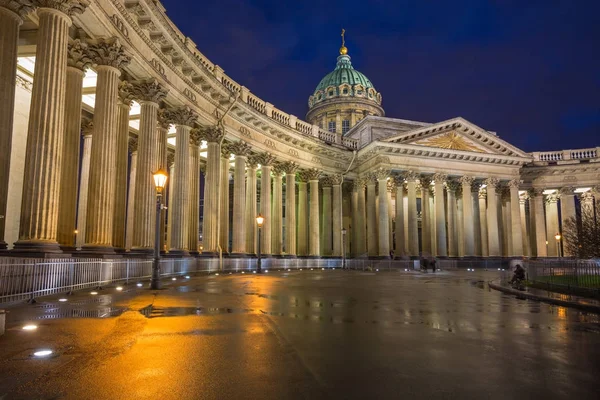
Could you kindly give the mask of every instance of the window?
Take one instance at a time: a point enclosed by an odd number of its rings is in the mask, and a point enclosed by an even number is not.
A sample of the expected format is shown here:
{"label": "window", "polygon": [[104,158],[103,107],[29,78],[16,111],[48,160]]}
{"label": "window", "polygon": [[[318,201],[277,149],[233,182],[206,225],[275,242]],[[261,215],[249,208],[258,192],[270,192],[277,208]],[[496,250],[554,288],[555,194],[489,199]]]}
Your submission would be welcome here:
{"label": "window", "polygon": [[348,120],[343,120],[342,123],[342,134],[343,134],[347,133],[350,129],[350,121]]}
{"label": "window", "polygon": [[330,90],[329,92],[329,96],[333,96],[333,92],[334,94],[333,90]]}
{"label": "window", "polygon": [[363,90],[360,89],[357,91],[357,95],[362,96],[363,94]]}
{"label": "window", "polygon": [[348,94],[348,89],[346,88],[343,89],[343,94],[346,94],[344,95]]}
{"label": "window", "polygon": [[323,129],[323,122],[321,121],[320,120],[318,125],[320,129]]}
{"label": "window", "polygon": [[328,126],[328,131],[334,133],[336,133],[336,122],[334,121],[329,121]]}

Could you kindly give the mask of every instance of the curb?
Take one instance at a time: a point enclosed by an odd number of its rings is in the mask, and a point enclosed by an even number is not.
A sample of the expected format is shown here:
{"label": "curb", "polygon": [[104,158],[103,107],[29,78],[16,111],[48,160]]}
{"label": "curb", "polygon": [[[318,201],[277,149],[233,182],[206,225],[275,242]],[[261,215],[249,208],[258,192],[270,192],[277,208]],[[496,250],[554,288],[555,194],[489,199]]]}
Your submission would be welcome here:
{"label": "curb", "polygon": [[556,299],[551,298],[537,295],[498,285],[488,281],[488,286],[493,289],[522,298],[539,301],[556,305],[567,307],[574,308],[584,311],[593,313],[600,314],[600,306],[591,305],[568,301]]}

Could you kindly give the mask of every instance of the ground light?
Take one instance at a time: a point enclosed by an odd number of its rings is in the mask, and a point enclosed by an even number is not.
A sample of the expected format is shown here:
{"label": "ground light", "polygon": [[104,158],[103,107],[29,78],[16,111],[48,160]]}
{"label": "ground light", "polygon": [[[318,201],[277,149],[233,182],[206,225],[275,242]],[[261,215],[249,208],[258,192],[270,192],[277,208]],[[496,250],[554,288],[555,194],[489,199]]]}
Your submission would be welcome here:
{"label": "ground light", "polygon": [[93,295],[97,295],[99,293],[94,291],[89,294]]}
{"label": "ground light", "polygon": [[270,271],[266,270],[265,269],[265,273],[268,273]]}
{"label": "ground light", "polygon": [[141,287],[144,285],[141,283],[137,283],[136,287],[137,285],[137,287]]}
{"label": "ground light", "polygon": [[219,273],[215,273],[215,276],[219,276]]}
{"label": "ground light", "polygon": [[254,275],[256,272],[257,271],[253,271]]}
{"label": "ground light", "polygon": [[176,277],[174,277],[173,276],[172,281],[176,281]]}
{"label": "ground light", "polygon": [[186,279],[190,279],[190,276],[188,275],[185,276]]}
{"label": "ground light", "polygon": [[121,291],[124,289],[120,286],[119,286],[117,287],[116,288],[117,291]]}
{"label": "ground light", "polygon": [[38,357],[40,358],[49,356],[53,354],[53,351],[48,349],[43,349],[35,352],[33,354],[34,357]]}
{"label": "ground light", "polygon": [[61,298],[57,301],[62,302],[66,302],[69,301],[65,298]]}
{"label": "ground light", "polygon": [[30,324],[28,325],[24,325],[22,329],[26,331],[32,331],[37,329],[37,325]]}

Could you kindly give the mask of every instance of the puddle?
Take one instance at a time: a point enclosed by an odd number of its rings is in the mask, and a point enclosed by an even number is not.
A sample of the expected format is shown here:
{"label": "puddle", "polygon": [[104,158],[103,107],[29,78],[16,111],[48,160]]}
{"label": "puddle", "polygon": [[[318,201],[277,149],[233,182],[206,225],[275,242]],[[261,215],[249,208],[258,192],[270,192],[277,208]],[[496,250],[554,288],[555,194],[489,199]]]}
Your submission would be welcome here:
{"label": "puddle", "polygon": [[160,307],[155,307],[150,305],[139,310],[139,312],[147,318],[163,317],[186,316],[196,315],[196,316],[229,314],[240,313],[252,313],[256,311],[250,309],[236,309],[223,307],[219,308],[188,307],[168,307],[164,308]]}

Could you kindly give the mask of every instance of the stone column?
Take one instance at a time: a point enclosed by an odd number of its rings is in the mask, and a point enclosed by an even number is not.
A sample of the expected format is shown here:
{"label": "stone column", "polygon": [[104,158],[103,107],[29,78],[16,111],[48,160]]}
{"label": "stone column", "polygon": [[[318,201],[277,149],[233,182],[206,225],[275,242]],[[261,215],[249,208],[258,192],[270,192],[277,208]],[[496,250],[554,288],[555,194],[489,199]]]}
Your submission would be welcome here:
{"label": "stone column", "polygon": [[503,255],[507,257],[512,254],[512,233],[510,228],[512,220],[511,217],[510,194],[509,188],[506,186],[501,187],[501,204],[502,202],[500,221],[501,243],[502,243]]}
{"label": "stone column", "polygon": [[308,197],[307,183],[309,178],[307,171],[300,171],[298,174],[299,183],[298,181],[298,224],[297,233],[298,237],[297,244],[298,256],[307,256],[309,252],[308,251]]}
{"label": "stone column", "polygon": [[133,239],[131,251],[149,255],[153,253],[155,236],[156,191],[152,174],[157,169],[158,163],[157,134],[157,116],[160,103],[168,92],[154,79],[150,79],[133,83],[132,90],[134,96],[141,106],[138,140],[138,153],[136,169],[134,212],[134,220]]}
{"label": "stone column", "polygon": [[230,144],[229,149],[235,157],[233,200],[232,241],[232,254],[238,255],[246,255],[246,242],[247,220],[245,219],[246,195],[245,169],[248,156],[250,152],[250,146],[243,140]]}
{"label": "stone column", "polygon": [[521,227],[523,243],[523,248],[524,256],[528,257],[532,256],[528,231],[528,221],[526,212],[526,208],[525,206],[528,199],[528,195],[526,193],[522,198],[521,196],[519,203],[520,207]]}
{"label": "stone column", "polygon": [[351,201],[351,235],[349,235],[349,249],[351,249],[351,256],[358,257],[357,249],[356,245],[358,240],[357,236],[358,232],[357,225],[358,227],[358,189],[357,180],[354,180],[352,184]]}
{"label": "stone column", "polygon": [[227,255],[229,252],[229,229],[230,227],[229,216],[230,172],[230,161],[231,153],[229,150],[229,144],[227,144],[222,146],[221,151],[221,165],[220,170],[221,174],[219,202],[219,241],[222,253]]}
{"label": "stone column", "polygon": [[471,189],[474,179],[469,176],[464,176],[460,178],[463,191],[463,212],[464,246],[464,256],[470,257],[475,255],[474,243],[474,229],[473,206],[472,194]]}
{"label": "stone column", "polygon": [[402,258],[406,256],[406,245],[404,215],[404,178],[401,176],[394,176],[396,189],[395,214],[395,258]]}
{"label": "stone column", "polygon": [[530,210],[534,220],[535,231],[536,253],[537,257],[547,257],[548,255],[546,240],[546,227],[544,215],[544,208],[543,189],[533,189],[530,193],[530,200],[532,197],[533,201],[529,203],[532,210]]}
{"label": "stone column", "polygon": [[113,240],[113,231],[116,190],[115,184],[117,156],[119,78],[121,74],[120,69],[128,64],[130,59],[124,52],[118,40],[112,39],[100,41],[89,46],[88,53],[96,66],[97,74],[97,79],[94,115],[94,139],[92,143],[88,202],[85,243],[83,248],[86,252],[97,253],[114,253]]}
{"label": "stone column", "polygon": [[[563,235],[565,225],[569,219],[576,218],[575,201],[574,187],[564,187],[560,189],[560,198],[561,220],[561,224],[562,228],[560,231],[561,235]],[[564,254],[565,257],[575,256],[568,251],[567,246],[563,246]],[[564,245],[564,239],[563,242]]]}
{"label": "stone column", "polygon": [[479,215],[480,228],[481,236],[481,252],[483,257],[489,257],[489,239],[488,234],[487,211],[487,192],[483,189],[479,189],[477,195]]}
{"label": "stone column", "polygon": [[273,168],[273,186],[272,217],[273,221],[272,228],[272,254],[279,256],[283,255],[283,176],[285,173],[283,167],[280,163],[276,163]]}
{"label": "stone column", "polygon": [[288,161],[288,162],[283,163],[283,168],[286,175],[286,191],[285,195],[286,207],[286,226],[285,249],[286,256],[295,257],[297,253],[296,241],[297,223],[296,214],[295,183],[298,166],[295,162]]}
{"label": "stone column", "polygon": [[82,125],[83,147],[81,165],[81,174],[79,188],[79,192],[77,208],[77,228],[76,247],[81,248],[85,242],[85,234],[87,213],[89,177],[91,150],[93,127],[93,120],[83,120]]}
{"label": "stone column", "polygon": [[[19,239],[15,244],[15,251],[33,253],[61,253],[57,240],[59,191],[62,162],[62,150],[64,133],[65,99],[68,34],[72,21],[70,16],[76,13],[83,13],[88,1],[78,0],[55,2],[36,0],[32,4],[45,6],[37,9],[39,24],[33,87],[28,129],[19,234]],[[8,47],[9,54],[2,53],[2,63],[8,62],[8,68],[13,67],[13,47]],[[1,95],[14,105],[14,89]],[[3,26],[3,40],[11,41],[10,28]],[[4,175],[9,173],[7,168],[2,174],[0,184],[6,187]],[[5,199],[0,204],[2,214],[6,207]],[[13,113],[13,107],[4,107],[8,113]],[[2,231],[4,231],[4,218],[2,218]],[[2,136],[2,143],[8,140]],[[6,72],[7,79],[11,77]],[[7,162],[3,158],[3,165]],[[12,97],[7,96],[12,92]],[[0,197],[5,198],[4,193]]]}
{"label": "stone column", "polygon": [[316,257],[320,257],[319,212],[319,189],[318,184],[321,171],[315,168],[306,171],[309,182],[310,188],[309,220],[309,256]]}
{"label": "stone column", "polygon": [[131,155],[129,173],[129,183],[128,192],[126,226],[126,242],[125,247],[127,251],[131,250],[133,242],[134,218],[135,186],[136,188],[135,182],[137,175],[137,157],[138,139],[129,139],[129,152]]}
{"label": "stone column", "polygon": [[482,237],[480,216],[479,203],[479,190],[481,186],[479,182],[474,182],[471,188],[471,195],[473,203],[473,214],[474,236],[474,243],[475,255],[480,257],[483,255],[482,248]]}
{"label": "stone column", "polygon": [[118,103],[116,152],[115,175],[115,191],[113,229],[112,239],[113,241],[113,246],[121,252],[125,250],[126,244],[127,197],[127,191],[129,139],[129,116],[132,99],[131,90],[131,86],[128,82],[124,81],[119,84],[119,94]]}
{"label": "stone column", "polygon": [[389,248],[392,253],[395,245],[394,240],[394,231],[395,209],[393,199],[393,194],[396,190],[396,182],[391,175],[387,181],[387,191],[386,195],[388,207],[388,220],[389,218],[388,229]]}
{"label": "stone column", "polygon": [[390,174],[389,170],[380,168],[376,172],[376,176],[378,184],[379,196],[379,209],[378,232],[378,257],[388,258],[390,257],[389,222],[389,215],[387,193],[387,181]]}
{"label": "stone column", "polygon": [[521,257],[524,255],[523,250],[523,242],[521,221],[519,189],[520,181],[519,179],[514,179],[509,182],[510,194],[511,222],[510,229],[512,233],[512,256]]}
{"label": "stone column", "polygon": [[430,216],[429,199],[430,191],[431,177],[427,176],[420,176],[421,202],[421,240],[422,252],[426,253],[431,255],[432,246],[431,245],[431,225]]}
{"label": "stone column", "polygon": [[438,173],[433,176],[435,194],[434,192],[435,215],[436,235],[436,243],[437,255],[441,257],[448,257],[446,237],[446,222],[444,194],[444,184],[447,178],[447,175]]}
{"label": "stone column", "polygon": [[[1,56],[0,67],[0,89],[3,104],[0,108],[0,148],[6,149],[0,153],[0,250],[8,248],[5,239],[5,227],[8,195],[9,177],[11,155],[15,94],[18,49],[19,29],[24,17],[33,10],[32,6],[15,1],[0,1],[0,52]],[[71,85],[74,83],[72,76],[69,80]],[[71,229],[71,238],[73,238],[73,229]],[[79,131],[76,138],[79,139]],[[69,92],[74,92],[73,88]]]}
{"label": "stone column", "polygon": [[166,111],[167,117],[176,127],[175,174],[172,178],[173,190],[173,197],[170,202],[170,213],[172,213],[172,221],[171,240],[169,252],[171,255],[182,256],[189,256],[190,202],[190,142],[193,146],[201,140],[199,135],[195,133],[194,138],[190,138],[191,131],[197,120],[197,116],[187,106],[168,110]]}
{"label": "stone column", "polygon": [[261,240],[262,254],[269,257],[272,253],[272,232],[271,232],[273,224],[271,211],[272,207],[271,202],[271,172],[275,159],[270,153],[262,153],[256,156],[258,163],[261,164],[261,179],[260,202],[260,212],[264,218],[263,226],[261,229]]}
{"label": "stone column", "polygon": [[256,232],[257,228],[256,222],[257,210],[257,162],[254,156],[250,156],[247,161],[246,182],[245,216],[246,234],[245,240],[246,242],[246,252],[251,255],[255,255],[257,242]]}
{"label": "stone column", "polygon": [[408,206],[407,211],[408,217],[407,221],[408,229],[408,252],[411,257],[419,257],[418,228],[416,200],[416,191],[418,175],[415,172],[409,171],[403,175],[407,182],[407,188]]}
{"label": "stone column", "polygon": [[458,239],[457,243],[458,247],[458,256],[463,258],[464,254],[465,245],[464,226],[463,219],[464,215],[463,210],[462,185],[460,185],[457,194],[457,235]]}
{"label": "stone column", "polygon": [[498,219],[498,197],[496,193],[499,183],[498,179],[494,178],[488,178],[485,182],[486,186],[487,202],[487,212],[486,216],[487,224],[488,250],[488,255],[491,257],[499,257],[503,254],[501,252]]}
{"label": "stone column", "polygon": [[[172,122],[169,120],[168,111],[166,108],[159,108],[157,115],[157,150],[158,168],[169,173],[167,143],[168,132]],[[161,252],[165,252],[169,250],[170,246],[170,240],[166,243],[165,232],[166,219],[167,213],[162,211],[161,215],[160,226],[160,243],[159,247]],[[167,179],[167,188],[169,195],[161,197],[161,202],[163,206],[169,202],[168,207],[169,209],[172,201],[172,177],[174,176],[169,174],[169,179]]]}
{"label": "stone column", "polygon": [[321,178],[322,196],[321,225],[321,256],[332,256],[332,206],[331,199],[332,185],[330,176],[325,176]]}
{"label": "stone column", "polygon": [[[62,249],[66,251],[74,251],[76,246],[75,240],[78,184],[80,141],[81,143],[81,105],[84,70],[92,63],[87,54],[87,45],[78,39],[71,42],[68,47],[65,114],[65,129],[63,141],[62,160],[63,166],[61,170],[60,187],[60,201],[58,215],[58,230],[57,237]],[[0,225],[4,224],[0,218]],[[2,13],[0,7],[0,18]],[[0,214],[4,213],[0,209]]]}
{"label": "stone column", "polygon": [[373,175],[369,175],[367,183],[367,208],[366,212],[367,218],[366,230],[367,234],[366,236],[368,257],[375,257],[378,253],[378,240],[376,206],[376,177]]}
{"label": "stone column", "polygon": [[457,209],[456,192],[459,187],[459,183],[454,180],[447,180],[447,199],[448,221],[448,255],[451,257],[458,257],[458,242],[457,219]]}
{"label": "stone column", "polygon": [[188,249],[193,256],[199,254],[199,216],[200,194],[200,176],[201,170],[200,157],[201,135],[197,129],[193,129],[190,133],[189,152],[189,204],[187,205],[189,209],[188,240]]}
{"label": "stone column", "polygon": [[[170,249],[172,241],[173,214],[169,212],[168,215],[167,227],[166,248]],[[174,152],[169,152],[167,155],[167,169],[169,172],[169,177],[175,176],[175,166],[174,159],[175,161],[175,156]],[[167,180],[168,192],[168,205],[170,208],[174,194],[174,186],[171,180]]]}
{"label": "stone column", "polygon": [[356,251],[356,256],[362,256],[367,253],[366,222],[366,203],[365,192],[367,180],[364,177],[360,177],[354,182],[357,187],[357,224],[355,228],[356,234],[356,243],[355,247]]}
{"label": "stone column", "polygon": [[592,219],[594,218],[594,193],[591,191],[587,191],[580,194],[580,198],[582,218],[584,220],[589,218]]}
{"label": "stone column", "polygon": [[333,245],[332,250],[333,248],[332,257],[342,257],[342,223],[343,220],[342,215],[342,190],[343,176],[335,174],[330,177],[332,185],[332,209],[333,215],[332,219],[333,225],[332,223],[333,230],[332,235]]}
{"label": "stone column", "polygon": [[217,256],[219,252],[218,248],[219,244],[219,203],[221,172],[221,142],[224,136],[224,131],[221,127],[204,127],[200,131],[202,139],[207,141],[207,159],[204,190],[203,227],[203,254],[210,256]]}
{"label": "stone column", "polygon": [[548,257],[558,257],[558,250],[555,238],[555,234],[559,232],[558,209],[558,195],[556,193],[547,195],[546,200],[546,229],[548,245]]}

